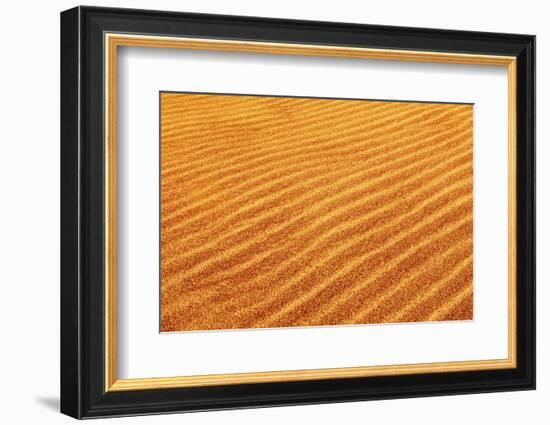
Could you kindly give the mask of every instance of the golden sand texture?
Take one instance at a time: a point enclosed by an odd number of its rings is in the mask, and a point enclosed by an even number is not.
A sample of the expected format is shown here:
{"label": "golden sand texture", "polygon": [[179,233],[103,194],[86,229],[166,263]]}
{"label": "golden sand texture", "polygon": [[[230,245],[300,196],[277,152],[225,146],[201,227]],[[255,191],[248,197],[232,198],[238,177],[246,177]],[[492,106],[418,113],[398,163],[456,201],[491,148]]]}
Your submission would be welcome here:
{"label": "golden sand texture", "polygon": [[471,105],[206,94],[161,93],[161,331],[173,331],[457,320],[473,319],[473,109]]}

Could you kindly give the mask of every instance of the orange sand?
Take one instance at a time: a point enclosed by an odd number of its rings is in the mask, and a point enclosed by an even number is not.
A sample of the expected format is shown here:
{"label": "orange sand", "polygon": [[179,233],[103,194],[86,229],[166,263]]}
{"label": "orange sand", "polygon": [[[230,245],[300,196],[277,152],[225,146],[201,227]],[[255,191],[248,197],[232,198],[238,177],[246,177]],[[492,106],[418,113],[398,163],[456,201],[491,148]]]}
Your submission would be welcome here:
{"label": "orange sand", "polygon": [[161,102],[161,331],[172,331],[329,325],[473,319],[472,255],[473,165],[473,108],[469,105],[340,100],[162,93]]}

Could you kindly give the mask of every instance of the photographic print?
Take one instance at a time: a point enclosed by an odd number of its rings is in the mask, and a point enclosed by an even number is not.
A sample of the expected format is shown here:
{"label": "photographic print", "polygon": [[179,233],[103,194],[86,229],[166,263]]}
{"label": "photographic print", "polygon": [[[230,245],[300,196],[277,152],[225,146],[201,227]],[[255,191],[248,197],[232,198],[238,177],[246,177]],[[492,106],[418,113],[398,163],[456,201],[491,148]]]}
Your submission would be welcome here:
{"label": "photographic print", "polygon": [[535,389],[535,37],[530,35],[323,22],[80,6],[61,13],[61,412],[76,418],[85,418],[388,399]]}
{"label": "photographic print", "polygon": [[161,332],[464,320],[473,320],[473,105],[420,102],[166,92],[160,92],[161,158]]}

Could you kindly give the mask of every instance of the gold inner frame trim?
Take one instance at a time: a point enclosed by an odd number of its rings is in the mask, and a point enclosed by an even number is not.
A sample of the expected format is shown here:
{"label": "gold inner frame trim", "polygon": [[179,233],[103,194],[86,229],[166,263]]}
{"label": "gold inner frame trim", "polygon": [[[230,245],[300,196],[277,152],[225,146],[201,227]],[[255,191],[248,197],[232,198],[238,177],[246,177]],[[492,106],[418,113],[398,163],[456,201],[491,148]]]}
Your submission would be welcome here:
{"label": "gold inner frame trim", "polygon": [[[104,38],[105,54],[105,128],[104,132],[105,154],[105,360],[104,382],[106,391],[125,391],[258,383],[399,375],[505,369],[516,368],[516,83],[516,57],[502,56],[349,47],[227,40],[170,37],[106,33]],[[508,357],[504,359],[354,367],[223,374],[168,377],[162,378],[118,379],[116,368],[117,357],[116,348],[116,142],[116,112],[117,50],[119,46],[147,47],[294,55],[339,57],[365,59],[503,66],[507,67],[508,77],[508,323]]]}

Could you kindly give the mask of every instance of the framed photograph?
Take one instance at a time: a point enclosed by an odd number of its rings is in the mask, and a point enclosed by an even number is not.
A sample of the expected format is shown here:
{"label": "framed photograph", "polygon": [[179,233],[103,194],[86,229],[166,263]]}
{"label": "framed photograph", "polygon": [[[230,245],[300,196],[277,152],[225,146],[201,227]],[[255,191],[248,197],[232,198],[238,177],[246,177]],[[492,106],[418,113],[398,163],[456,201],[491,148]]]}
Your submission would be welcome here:
{"label": "framed photograph", "polygon": [[78,7],[61,13],[61,412],[79,418],[535,389],[535,36],[88,7]]}

